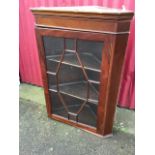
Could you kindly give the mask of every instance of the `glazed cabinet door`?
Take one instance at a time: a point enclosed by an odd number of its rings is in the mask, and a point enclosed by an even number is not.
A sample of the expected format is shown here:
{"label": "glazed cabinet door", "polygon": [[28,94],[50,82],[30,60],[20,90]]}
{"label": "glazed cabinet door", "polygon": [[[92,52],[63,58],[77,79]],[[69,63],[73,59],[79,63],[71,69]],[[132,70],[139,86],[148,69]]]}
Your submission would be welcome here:
{"label": "glazed cabinet door", "polygon": [[107,36],[102,34],[83,32],[63,30],[49,29],[37,28],[36,30],[40,60],[42,71],[42,76],[44,85],[44,89],[46,98],[47,109],[48,115],[59,120],[67,122],[75,126],[87,127],[96,131],[98,127],[102,116],[102,112],[98,114],[102,109],[103,103],[102,97],[104,97],[105,92],[101,92],[106,85],[106,81],[108,77],[106,75],[109,69],[108,65],[110,60],[108,56],[107,41]]}

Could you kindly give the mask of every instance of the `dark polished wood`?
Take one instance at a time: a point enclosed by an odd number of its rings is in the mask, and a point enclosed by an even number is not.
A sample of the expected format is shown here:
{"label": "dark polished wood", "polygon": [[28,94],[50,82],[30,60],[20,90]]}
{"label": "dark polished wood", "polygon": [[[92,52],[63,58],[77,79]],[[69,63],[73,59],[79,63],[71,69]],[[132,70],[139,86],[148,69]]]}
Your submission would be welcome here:
{"label": "dark polished wood", "polygon": [[[88,11],[85,11],[85,7],[79,8],[77,11],[75,6],[74,10],[69,8],[64,10],[63,8],[57,8],[59,9],[53,8],[33,8],[31,9],[35,17],[36,22],[37,26],[57,28],[63,29],[67,29],[87,31],[93,31],[109,33],[116,34],[121,33],[125,33],[129,31],[130,21],[133,15],[133,12],[129,11],[125,11],[113,9],[106,9],[102,7],[92,7],[96,9],[91,9],[91,7],[89,7]],[[67,21],[66,23],[66,19],[67,17]]]}
{"label": "dark polished wood", "polygon": [[[38,45],[39,55],[40,64],[42,73],[42,79],[44,86],[44,90],[46,102],[48,117],[82,129],[96,134],[104,136],[111,135],[112,131],[114,118],[118,95],[122,69],[125,53],[128,37],[130,25],[130,21],[133,16],[133,12],[129,11],[116,10],[112,9],[108,9],[100,7],[95,7],[97,8],[91,10],[91,6],[87,12],[84,7],[78,7],[76,10],[75,7],[64,8],[33,8],[31,9],[35,17],[36,23],[36,36]],[[99,41],[104,43],[104,47],[102,53],[102,58],[100,71],[100,81],[98,81],[99,85],[99,96],[97,110],[97,121],[96,128],[82,123],[77,123],[69,119],[53,114],[52,109],[52,97],[50,97],[49,85],[49,81],[47,71],[45,49],[43,42],[43,36],[61,37],[81,39],[91,41]],[[85,71],[83,70],[83,71],[85,75]]]}

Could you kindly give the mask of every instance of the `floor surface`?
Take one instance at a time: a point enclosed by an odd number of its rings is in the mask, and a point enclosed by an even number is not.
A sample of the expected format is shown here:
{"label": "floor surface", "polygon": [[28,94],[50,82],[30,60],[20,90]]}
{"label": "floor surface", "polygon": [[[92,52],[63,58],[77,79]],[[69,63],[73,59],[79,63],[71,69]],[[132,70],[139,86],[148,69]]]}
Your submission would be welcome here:
{"label": "floor surface", "polygon": [[20,118],[19,116],[20,127],[19,125],[20,133],[20,148],[19,146],[20,151],[20,155],[134,155],[135,148],[134,128],[134,111],[117,108],[116,118],[114,126],[114,130],[112,138],[101,138],[81,130],[65,124],[52,120],[47,117],[45,104],[44,103],[44,97],[42,88],[29,85],[23,83],[20,87],[20,95],[19,110]]}

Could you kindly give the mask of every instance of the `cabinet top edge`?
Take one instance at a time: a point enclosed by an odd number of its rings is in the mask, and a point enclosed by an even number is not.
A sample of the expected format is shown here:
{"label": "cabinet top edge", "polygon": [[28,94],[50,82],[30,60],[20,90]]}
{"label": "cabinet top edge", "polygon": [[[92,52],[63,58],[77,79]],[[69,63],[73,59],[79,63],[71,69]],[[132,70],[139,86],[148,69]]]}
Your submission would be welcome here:
{"label": "cabinet top edge", "polygon": [[119,17],[124,16],[132,18],[134,14],[134,12],[130,10],[123,9],[119,9],[109,8],[98,6],[73,6],[71,7],[40,7],[30,8],[30,9],[33,13],[34,14],[48,14],[57,13],[62,14],[64,13],[69,15],[70,14],[76,14],[81,16],[83,15],[87,15],[85,14],[92,16],[90,15],[103,16],[101,15],[105,16],[107,15],[107,16],[111,15],[109,16],[115,16]]}

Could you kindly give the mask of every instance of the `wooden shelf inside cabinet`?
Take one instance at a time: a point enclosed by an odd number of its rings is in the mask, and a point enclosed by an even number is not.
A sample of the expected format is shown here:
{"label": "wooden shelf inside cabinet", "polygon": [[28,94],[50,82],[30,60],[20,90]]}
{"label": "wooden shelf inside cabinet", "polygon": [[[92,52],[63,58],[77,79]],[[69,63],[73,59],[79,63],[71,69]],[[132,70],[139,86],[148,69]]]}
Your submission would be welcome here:
{"label": "wooden shelf inside cabinet", "polygon": [[[98,60],[95,56],[90,53],[83,53],[79,54],[80,57],[85,69],[87,69],[98,72],[101,72],[100,67],[100,62],[101,64],[100,60]],[[70,54],[66,54],[65,53],[64,58],[62,62],[64,64],[66,64],[77,67],[81,67],[79,63],[75,54],[73,53],[68,53]],[[56,55],[52,56],[47,56],[47,59],[53,61],[60,62],[61,55]]]}
{"label": "wooden shelf inside cabinet", "polygon": [[[60,93],[62,93],[76,98],[86,101],[87,97],[86,99],[87,93],[86,94],[87,90],[87,83],[84,81],[81,81],[72,83],[59,84]],[[96,89],[91,85],[89,85],[90,89],[89,87],[90,91],[90,95],[88,99],[88,102],[90,102],[97,105],[98,103],[98,93]],[[57,92],[57,89],[55,85],[53,86],[52,86],[48,89],[51,91]]]}
{"label": "wooden shelf inside cabinet", "polygon": [[45,97],[48,116],[51,118],[93,133],[97,135],[107,136],[112,134],[113,122],[117,101],[117,97],[121,78],[121,74],[129,31],[130,26],[130,22],[133,16],[133,12],[131,11],[92,6],[84,7],[55,7],[45,8],[43,7],[31,9],[35,17],[36,24],[36,35],[41,69],[42,73],[42,79],[44,86]]}

